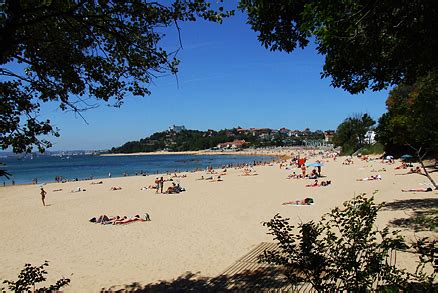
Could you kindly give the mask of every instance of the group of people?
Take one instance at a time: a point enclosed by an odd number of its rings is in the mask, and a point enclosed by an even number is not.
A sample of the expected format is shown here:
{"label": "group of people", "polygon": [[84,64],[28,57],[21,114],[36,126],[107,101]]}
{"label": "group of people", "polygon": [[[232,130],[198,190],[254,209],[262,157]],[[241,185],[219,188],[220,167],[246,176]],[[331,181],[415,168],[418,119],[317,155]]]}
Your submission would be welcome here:
{"label": "group of people", "polygon": [[[155,185],[149,187],[154,187],[152,188],[156,189],[156,193],[168,194],[172,194],[179,193],[185,191],[185,189],[181,187],[179,183],[177,184],[171,179],[167,180],[162,177],[158,178],[158,176],[155,181],[154,180]],[[172,181],[172,185],[170,186],[164,191],[164,182],[166,182],[167,181]]]}
{"label": "group of people", "polygon": [[175,194],[185,191],[185,189],[181,187],[179,183],[177,184],[176,185],[173,181],[172,184],[172,185],[168,187],[166,191],[163,193],[168,194]]}
{"label": "group of people", "polygon": [[97,223],[105,225],[109,224],[116,225],[120,225],[127,224],[135,222],[143,222],[150,221],[150,217],[148,213],[145,213],[144,217],[143,218],[138,215],[138,214],[132,217],[122,216],[115,216],[113,217],[105,215],[102,215],[98,217],[94,217],[89,220],[89,222],[93,223]]}

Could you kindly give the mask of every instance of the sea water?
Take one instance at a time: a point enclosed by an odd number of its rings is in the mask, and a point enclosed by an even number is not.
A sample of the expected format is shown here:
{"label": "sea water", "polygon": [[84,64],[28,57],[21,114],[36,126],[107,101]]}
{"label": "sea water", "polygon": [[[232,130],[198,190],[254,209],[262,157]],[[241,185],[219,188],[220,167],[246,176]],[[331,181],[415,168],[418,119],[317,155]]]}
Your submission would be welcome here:
{"label": "sea water", "polygon": [[127,176],[143,174],[151,174],[181,171],[189,171],[197,169],[204,169],[210,166],[217,168],[222,166],[249,163],[256,161],[265,161],[272,160],[272,157],[249,156],[235,155],[151,155],[111,156],[80,155],[66,157],[46,156],[15,158],[9,157],[0,159],[6,166],[0,166],[0,169],[4,169],[11,175],[9,180],[4,177],[0,177],[0,180],[9,185],[14,181],[15,184],[26,184],[35,181],[39,184],[47,182],[54,182],[56,177],[61,177],[67,180],[98,178],[108,178],[110,174],[114,177]]}

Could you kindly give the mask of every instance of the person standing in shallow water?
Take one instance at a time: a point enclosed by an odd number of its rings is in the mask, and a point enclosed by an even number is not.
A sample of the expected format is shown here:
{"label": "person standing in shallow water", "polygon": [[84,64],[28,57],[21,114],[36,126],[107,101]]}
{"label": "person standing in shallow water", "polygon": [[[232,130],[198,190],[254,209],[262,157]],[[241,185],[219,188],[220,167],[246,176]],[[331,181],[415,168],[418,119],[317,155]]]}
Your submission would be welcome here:
{"label": "person standing in shallow water", "polygon": [[45,196],[47,193],[43,188],[42,186],[41,188],[41,193],[40,191],[41,197],[41,201],[42,199],[43,206],[45,206]]}

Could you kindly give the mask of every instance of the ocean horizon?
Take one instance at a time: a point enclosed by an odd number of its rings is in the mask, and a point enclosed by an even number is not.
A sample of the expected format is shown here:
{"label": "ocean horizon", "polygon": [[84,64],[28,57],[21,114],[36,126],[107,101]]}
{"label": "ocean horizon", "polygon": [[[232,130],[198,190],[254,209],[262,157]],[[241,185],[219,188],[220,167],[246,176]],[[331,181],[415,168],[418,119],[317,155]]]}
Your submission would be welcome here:
{"label": "ocean horizon", "polygon": [[17,158],[2,158],[0,161],[6,165],[1,167],[11,174],[10,179],[3,177],[3,184],[8,185],[13,184],[30,184],[36,181],[39,184],[51,182],[55,182],[57,177],[61,177],[66,180],[70,181],[74,180],[97,179],[101,178],[129,176],[146,174],[150,175],[160,173],[190,171],[198,169],[204,169],[210,166],[216,168],[229,165],[250,164],[256,161],[268,161],[275,158],[271,156],[221,155],[212,155],[165,154],[161,155],[141,155],[119,156],[106,156],[84,155],[57,157],[59,156],[44,156]]}

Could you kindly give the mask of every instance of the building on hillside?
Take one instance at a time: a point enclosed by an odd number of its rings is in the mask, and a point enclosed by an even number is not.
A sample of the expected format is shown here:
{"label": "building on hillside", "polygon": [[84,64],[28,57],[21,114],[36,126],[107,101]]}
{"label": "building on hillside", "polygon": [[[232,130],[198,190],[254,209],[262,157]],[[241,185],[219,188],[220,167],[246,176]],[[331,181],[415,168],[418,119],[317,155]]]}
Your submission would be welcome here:
{"label": "building on hillside", "polygon": [[290,130],[288,134],[289,137],[299,137],[301,135],[301,131],[297,130]]}
{"label": "building on hillside", "polygon": [[169,130],[176,133],[180,133],[182,131],[186,130],[185,126],[183,125],[179,126],[175,125],[171,125],[173,126],[169,127]]}
{"label": "building on hillside", "polygon": [[333,130],[328,130],[324,132],[325,142],[332,142],[333,137],[335,133],[335,131]]}
{"label": "building on hillside", "polygon": [[305,128],[302,132],[302,133],[304,136],[308,136],[312,133],[311,132],[309,128]]}
{"label": "building on hillside", "polygon": [[376,142],[375,138],[376,134],[375,131],[371,130],[369,130],[365,135],[365,142],[369,144],[374,144]]}
{"label": "building on hillside", "polygon": [[244,134],[248,133],[248,130],[243,128],[238,127],[236,130],[238,134]]}
{"label": "building on hillside", "polygon": [[268,133],[263,133],[258,136],[258,137],[263,140],[267,141],[272,140],[273,137],[272,134]]}
{"label": "building on hillside", "polygon": [[283,135],[288,135],[290,131],[289,129],[282,127],[284,128],[279,129],[278,132]]}
{"label": "building on hillside", "polygon": [[268,128],[251,128],[250,131],[251,131],[253,136],[259,136],[263,134],[271,134],[272,130]]}
{"label": "building on hillside", "polygon": [[242,147],[242,146],[246,144],[245,140],[235,140],[231,142],[229,142],[221,143],[217,145],[217,148],[222,149],[238,149]]}

